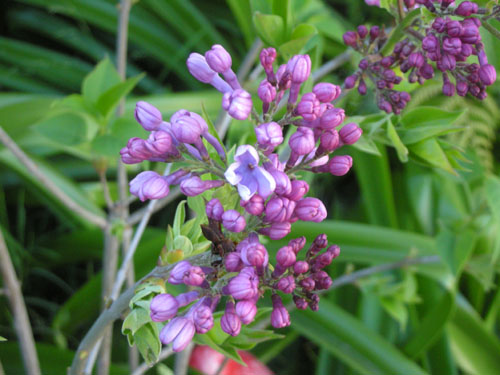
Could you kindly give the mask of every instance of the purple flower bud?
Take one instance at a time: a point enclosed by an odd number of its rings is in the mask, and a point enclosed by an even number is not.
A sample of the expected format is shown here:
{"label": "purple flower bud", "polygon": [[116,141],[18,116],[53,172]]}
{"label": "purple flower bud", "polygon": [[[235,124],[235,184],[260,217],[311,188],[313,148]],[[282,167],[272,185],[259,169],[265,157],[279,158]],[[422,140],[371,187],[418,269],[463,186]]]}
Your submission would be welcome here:
{"label": "purple flower bud", "polygon": [[291,224],[288,222],[284,222],[282,223],[272,223],[270,227],[264,228],[263,228],[258,232],[260,233],[268,236],[273,240],[278,240],[283,238],[290,233],[291,229]]}
{"label": "purple flower bud", "polygon": [[253,266],[258,268],[267,266],[269,257],[266,248],[262,244],[258,243],[251,243],[246,246],[244,246],[241,252],[241,259],[243,263],[247,266]]}
{"label": "purple flower bud", "polygon": [[458,95],[463,97],[466,96],[466,95],[468,91],[468,85],[466,82],[462,81],[461,81],[456,84],[457,93]]}
{"label": "purple flower bud", "polygon": [[232,60],[230,54],[220,45],[217,44],[212,46],[212,48],[205,53],[205,58],[207,63],[211,69],[218,73],[224,73],[231,68]]}
{"label": "purple flower bud", "polygon": [[143,101],[137,102],[134,114],[137,121],[142,125],[145,130],[150,131],[157,130],[162,122],[162,117],[161,113],[157,108],[152,105],[148,103]]}
{"label": "purple flower bud", "polygon": [[287,174],[281,171],[274,168],[272,168],[268,170],[271,175],[275,181],[276,183],[275,193],[280,196],[285,195],[285,196],[290,193],[292,188],[290,179],[289,178]]}
{"label": "purple flower bud", "polygon": [[238,120],[245,120],[249,115],[252,109],[253,105],[252,101],[251,96],[248,92],[242,89],[237,89],[231,92],[227,92],[223,95],[222,104],[222,108],[227,111],[230,116]]}
{"label": "purple flower bud", "polygon": [[434,70],[432,66],[432,65],[425,63],[419,70],[419,72],[422,77],[426,79],[432,79],[434,76]]}
{"label": "purple flower bud", "polygon": [[460,39],[455,37],[456,38],[444,38],[443,41],[443,45],[442,47],[444,51],[452,55],[456,55],[460,54],[462,47],[462,43]]}
{"label": "purple flower bud", "polygon": [[227,290],[230,295],[234,298],[238,300],[244,299],[245,300],[249,300],[256,297],[258,294],[258,280],[257,276],[253,267],[245,267],[238,275],[232,278],[229,282],[227,286]]}
{"label": "purple flower bud", "polygon": [[218,199],[215,198],[206,203],[206,213],[208,218],[213,220],[220,221],[222,220],[222,215],[224,212],[223,206],[222,205]]}
{"label": "purple flower bud", "polygon": [[194,336],[195,332],[195,327],[193,322],[191,319],[184,317],[176,317],[169,322],[161,331],[159,337],[161,342],[165,345],[172,343],[172,347],[173,351],[178,352],[184,350],[191,341]]}
{"label": "purple flower bud", "polygon": [[212,328],[214,324],[214,320],[212,310],[208,305],[204,304],[200,304],[200,305],[193,308],[192,315],[194,325],[197,333],[202,334],[206,333]]}
{"label": "purple flower bud", "polygon": [[484,85],[489,86],[493,84],[496,80],[496,71],[494,67],[490,64],[484,64],[486,65],[481,65],[479,69],[479,77],[481,81]]}
{"label": "purple flower bud", "polygon": [[187,306],[188,305],[199,298],[199,292],[195,291],[191,291],[189,292],[183,293],[176,296],[176,299],[179,304],[179,307]]}
{"label": "purple flower bud", "polygon": [[446,22],[443,18],[439,17],[436,17],[438,18],[435,18],[432,24],[432,28],[438,32],[440,33],[444,32],[446,26]]}
{"label": "purple flower bud", "polygon": [[157,131],[153,131],[148,138],[147,142],[144,143],[146,147],[153,155],[158,156],[164,155],[172,151],[172,137],[165,131],[159,130]]}
{"label": "purple flower bud", "polygon": [[294,265],[294,273],[297,274],[301,274],[306,273],[309,269],[309,264],[305,261],[297,261]]}
{"label": "purple flower bud", "polygon": [[239,272],[244,266],[243,262],[241,260],[240,254],[236,252],[233,252],[229,253],[225,256],[224,261],[225,267],[228,272]]}
{"label": "purple flower bud", "polygon": [[321,155],[325,153],[329,153],[339,147],[340,141],[339,132],[335,129],[328,129],[323,132],[320,137],[320,145],[316,155]]}
{"label": "purple flower bud", "polygon": [[450,71],[455,69],[456,65],[456,60],[454,56],[446,53],[442,56],[440,63],[438,63],[438,67],[441,71],[445,72],[444,71],[448,70]]}
{"label": "purple flower bud", "polygon": [[184,282],[183,280],[186,274],[188,273],[192,266],[189,261],[179,261],[174,267],[170,273],[168,281],[171,284],[176,285],[181,284]]}
{"label": "purple flower bud", "polygon": [[375,40],[379,35],[380,34],[380,30],[379,26],[372,26],[370,29],[370,37],[371,41]]}
{"label": "purple flower bud", "polygon": [[145,171],[136,176],[133,180],[130,181],[130,193],[138,197],[141,201],[145,201],[147,199],[159,199],[163,198],[167,196],[169,192],[169,186],[166,177],[160,175],[155,172],[151,171]]}
{"label": "purple flower bud", "polygon": [[218,180],[203,181],[199,176],[194,176],[186,179],[181,182],[180,187],[181,192],[187,196],[196,196],[208,190],[213,188],[222,186],[225,182]]}
{"label": "purple flower bud", "polygon": [[355,32],[351,31],[347,31],[347,32],[343,34],[343,39],[344,43],[348,46],[355,47],[357,43],[357,35]]}
{"label": "purple flower bud", "polygon": [[182,143],[195,143],[199,140],[201,135],[204,131],[207,126],[204,121],[200,122],[199,118],[190,115],[190,113],[184,110],[180,110],[174,114],[171,118],[171,128],[174,135],[177,140]]}
{"label": "purple flower bud", "polygon": [[276,88],[270,83],[266,80],[263,80],[260,84],[258,90],[258,95],[262,102],[266,104],[268,104],[274,101],[276,97]]}
{"label": "purple flower bud", "polygon": [[287,268],[293,265],[296,261],[296,253],[294,252],[292,247],[288,246],[284,246],[278,250],[276,257],[277,263],[279,265],[283,268]]}
{"label": "purple flower bud", "polygon": [[321,222],[326,218],[327,214],[326,208],[320,199],[309,197],[298,201],[294,213],[300,220],[305,221]]}
{"label": "purple flower bud", "polygon": [[247,201],[240,200],[240,205],[250,214],[255,216],[259,216],[263,213],[265,206],[265,201],[260,195],[256,194],[255,194]]}
{"label": "purple flower bud", "polygon": [[361,78],[358,87],[358,93],[361,95],[366,95],[367,91],[367,87],[366,83],[363,78]]}
{"label": "purple flower bud", "polygon": [[121,159],[123,163],[128,164],[134,164],[139,163],[145,160],[145,159],[139,157],[135,157],[131,155],[130,156],[129,148],[127,147],[125,147],[120,150]]}
{"label": "purple flower bud", "polygon": [[346,89],[351,89],[355,87],[358,77],[357,75],[350,75],[352,76],[348,76],[345,80],[344,85]]}
{"label": "purple flower bud", "polygon": [[246,220],[238,211],[234,210],[226,210],[222,215],[222,223],[225,228],[230,231],[237,233],[241,232],[245,229],[246,225]]}
{"label": "purple flower bud", "polygon": [[306,181],[298,180],[295,180],[291,181],[291,191],[290,193],[285,195],[285,197],[293,201],[297,201],[303,198],[303,197],[309,190],[309,186]]}
{"label": "purple flower bud", "polygon": [[329,172],[333,175],[338,176],[342,176],[346,174],[350,169],[352,166],[352,157],[348,155],[344,155],[340,156],[335,156],[331,159],[330,160],[328,164]]}
{"label": "purple flower bud", "polygon": [[339,108],[331,108],[333,109],[329,109],[321,116],[320,121],[320,127],[323,129],[331,129],[339,125],[344,121],[345,117],[345,112],[343,109]]}
{"label": "purple flower bud", "polygon": [[295,281],[293,276],[289,275],[279,280],[276,286],[279,290],[286,294],[288,294],[292,293],[295,289]]}
{"label": "purple flower bud", "polygon": [[[379,108],[387,113],[391,113],[392,111],[392,107],[390,103],[383,99],[379,101],[378,106]],[[347,173],[348,169],[347,170],[344,174]],[[349,168],[350,170],[350,167]]]}
{"label": "purple flower bud", "polygon": [[471,44],[475,44],[476,43],[480,40],[480,36],[478,27],[473,23],[468,23],[464,25],[460,38],[461,39],[463,43]]}
{"label": "purple flower bud", "polygon": [[314,149],[315,143],[314,134],[312,130],[308,128],[304,127],[299,127],[295,133],[290,137],[289,141],[289,145],[293,152],[299,155],[305,155],[309,153]]}
{"label": "purple flower bud", "polygon": [[287,64],[287,70],[291,75],[292,83],[299,84],[305,82],[309,78],[311,67],[311,61],[309,55],[296,55],[291,58]]}
{"label": "purple flower bud", "polygon": [[241,321],[236,313],[235,308],[233,302],[227,302],[225,312],[220,321],[222,330],[232,336],[236,336],[240,333],[241,327]]}
{"label": "purple flower bud", "polygon": [[271,325],[275,328],[283,328],[290,325],[291,322],[289,314],[285,307],[284,307],[281,299],[278,295],[274,294],[272,297],[273,309],[271,316]]}
{"label": "purple flower bud", "polygon": [[305,291],[311,291],[315,289],[315,281],[310,277],[309,277],[302,279],[299,283],[299,284],[303,289]]}
{"label": "purple flower bud", "polygon": [[281,126],[275,122],[271,122],[262,124],[255,128],[256,135],[258,144],[265,147],[269,147],[273,149],[279,145],[283,142],[283,135]]}
{"label": "purple flower bud", "polygon": [[299,296],[294,295],[293,298],[293,300],[298,310],[303,310],[307,309],[308,305],[308,302],[303,298],[297,297]]}
{"label": "purple flower bud", "polygon": [[150,316],[153,322],[163,322],[172,318],[176,315],[179,307],[179,304],[175,297],[169,294],[160,294],[155,296],[152,300],[150,304]]}
{"label": "purple flower bud", "polygon": [[192,266],[184,275],[183,280],[184,284],[191,286],[199,286],[204,282],[205,278],[205,274],[201,268],[202,267],[196,266]]}
{"label": "purple flower bud", "polygon": [[424,57],[421,53],[417,52],[418,53],[413,53],[409,56],[408,61],[411,66],[419,68],[422,67],[425,62],[425,58]]}
{"label": "purple flower bud", "polygon": [[315,281],[315,288],[318,290],[324,290],[328,289],[331,285],[332,284],[332,280],[326,272],[322,271],[315,272],[312,276]]}
{"label": "purple flower bud", "polygon": [[324,82],[316,84],[313,88],[313,92],[318,100],[322,103],[329,103],[336,99],[340,96],[341,92],[341,88],[339,86],[329,83]]}
{"label": "purple flower bud", "polygon": [[360,38],[360,39],[364,39],[368,34],[368,30],[366,26],[365,25],[361,25],[357,27],[357,32]]}
{"label": "purple flower bud", "polygon": [[448,81],[443,84],[442,91],[445,96],[453,96],[455,93],[455,85],[449,81]]}
{"label": "purple flower bud", "polygon": [[394,57],[392,56],[389,56],[382,58],[380,61],[381,66],[385,68],[389,68],[395,61]]}
{"label": "purple flower bud", "polygon": [[347,145],[351,145],[357,142],[358,140],[361,136],[363,132],[362,130],[357,124],[353,123],[349,123],[342,127],[343,128],[339,131],[339,135],[343,143]]}
{"label": "purple flower bud", "polygon": [[455,10],[455,14],[460,16],[467,17],[471,15],[472,14],[477,13],[478,9],[478,5],[476,3],[469,1],[463,1]]}
{"label": "purple flower bud", "polygon": [[206,60],[205,57],[198,53],[191,53],[187,60],[187,66],[190,73],[198,80],[204,83],[211,83],[214,78],[217,74],[214,70],[211,69]]}
{"label": "purple flower bud", "polygon": [[422,49],[428,52],[432,52],[436,51],[437,48],[439,48],[439,40],[432,33],[424,38],[422,42]]}
{"label": "purple flower bud", "polygon": [[260,53],[260,61],[266,73],[267,79],[272,85],[276,84],[276,77],[274,74],[273,67],[273,63],[276,58],[276,51],[274,48],[270,47],[270,48],[263,49]]}
{"label": "purple flower bud", "polygon": [[284,197],[277,197],[271,199],[266,205],[265,214],[266,212],[265,221],[272,223],[279,223],[289,221],[292,215],[295,208],[296,204],[295,202]]}
{"label": "purple flower bud", "polygon": [[312,93],[307,93],[302,96],[301,100],[298,104],[296,110],[297,114],[303,117],[304,120],[310,122],[315,121],[319,113],[320,107],[320,102],[317,98],[315,94],[311,92]]}
{"label": "purple flower bud", "polygon": [[257,308],[256,304],[252,301],[248,300],[244,300],[236,303],[235,310],[236,313],[240,319],[242,324],[249,324],[253,321],[255,317],[257,312]]}
{"label": "purple flower bud", "polygon": [[296,255],[305,245],[306,243],[306,238],[303,236],[301,237],[290,240],[288,246],[290,246]]}
{"label": "purple flower bud", "polygon": [[396,80],[396,75],[394,71],[390,69],[386,69],[383,73],[383,76],[386,81],[390,82],[394,82],[395,78]]}
{"label": "purple flower bud", "polygon": [[459,37],[462,31],[462,27],[459,21],[448,21],[446,25],[447,34],[451,37]]}

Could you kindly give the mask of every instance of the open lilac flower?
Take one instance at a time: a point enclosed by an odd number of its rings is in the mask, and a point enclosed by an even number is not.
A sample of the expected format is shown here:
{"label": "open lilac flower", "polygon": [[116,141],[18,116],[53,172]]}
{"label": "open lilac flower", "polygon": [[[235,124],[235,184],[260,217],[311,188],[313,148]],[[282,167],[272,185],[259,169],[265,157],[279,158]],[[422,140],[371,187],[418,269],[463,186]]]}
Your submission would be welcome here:
{"label": "open lilac flower", "polygon": [[270,173],[258,165],[259,161],[259,157],[255,148],[249,145],[243,145],[238,147],[235,156],[235,162],[229,166],[224,175],[229,183],[237,186],[239,194],[243,200],[248,201],[256,192],[265,199],[276,189],[276,183]]}

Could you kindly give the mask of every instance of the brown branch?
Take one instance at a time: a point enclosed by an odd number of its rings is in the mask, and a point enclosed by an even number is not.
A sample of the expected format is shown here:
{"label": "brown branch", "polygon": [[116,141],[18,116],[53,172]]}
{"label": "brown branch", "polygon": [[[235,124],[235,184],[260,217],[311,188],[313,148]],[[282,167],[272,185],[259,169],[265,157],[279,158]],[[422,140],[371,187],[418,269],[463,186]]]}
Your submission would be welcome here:
{"label": "brown branch", "polygon": [[41,172],[40,168],[35,163],[10,137],[0,125],[0,140],[26,168],[30,173],[34,176],[60,201],[71,210],[91,223],[101,228],[106,228],[106,220],[102,217],[82,207],[71,198],[58,186],[51,180]]}
{"label": "brown branch", "polygon": [[7,298],[11,307],[13,315],[15,329],[19,340],[21,352],[26,373],[32,375],[40,375],[41,373],[34,340],[31,326],[20,286],[1,230],[0,231],[0,270],[5,288]]}

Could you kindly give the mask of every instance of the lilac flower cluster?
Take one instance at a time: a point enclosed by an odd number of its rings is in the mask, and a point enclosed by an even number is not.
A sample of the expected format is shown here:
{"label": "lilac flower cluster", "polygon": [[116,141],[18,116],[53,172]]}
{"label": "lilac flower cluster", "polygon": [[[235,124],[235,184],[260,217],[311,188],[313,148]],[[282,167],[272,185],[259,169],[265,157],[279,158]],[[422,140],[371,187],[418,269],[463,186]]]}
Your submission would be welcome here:
{"label": "lilac flower cluster", "polygon": [[[435,66],[443,75],[443,95],[452,96],[456,93],[461,96],[471,95],[482,100],[487,96],[486,87],[492,85],[496,80],[496,72],[494,67],[488,63],[479,31],[481,20],[470,15],[485,13],[484,9],[479,8],[475,2],[465,1],[454,7],[452,1],[405,0],[405,4],[408,9],[417,6],[424,6],[437,16],[429,26],[420,21],[415,29],[413,25],[406,29],[410,37],[397,43],[390,55],[384,56],[379,52],[388,38],[384,31],[375,25],[369,30],[364,26],[359,26],[356,32],[350,31],[344,34],[344,43],[354,48],[365,56],[360,62],[358,71],[345,80],[345,88],[353,88],[357,85],[359,94],[364,95],[367,91],[366,79],[373,81],[377,94],[377,102],[380,109],[389,113],[393,112],[399,114],[411,97],[408,93],[394,90],[394,86],[401,82],[402,78],[395,73],[399,70],[408,74],[408,82],[413,83],[417,82],[421,84],[435,76]],[[477,63],[470,61],[473,56],[477,56]],[[456,15],[460,20],[449,18]]]}
{"label": "lilac flower cluster", "polygon": [[[250,94],[242,88],[231,68],[231,57],[223,47],[216,45],[204,55],[192,53],[187,60],[188,69],[196,79],[212,85],[223,93],[222,106],[233,118],[241,120],[249,117],[253,123],[257,142],[253,145],[242,145],[237,148],[232,160],[228,160],[224,148],[200,115],[183,109],[172,115],[169,122],[164,121],[159,110],[146,102],[137,103],[135,115],[138,122],[151,133],[147,139],[132,138],[121,152],[123,162],[131,164],[146,161],[178,163],[178,168],[166,177],[151,171],[142,172],[130,182],[130,192],[142,199],[157,199],[167,196],[171,185],[180,185],[180,189],[186,196],[196,196],[225,185],[235,189],[241,199],[237,204],[223,203],[205,193],[208,225],[202,224],[203,235],[212,243],[212,262],[201,267],[184,260],[175,265],[168,280],[169,284],[184,284],[195,290],[175,297],[166,293],[156,296],[151,303],[151,318],[155,321],[168,321],[159,337],[164,344],[172,343],[175,351],[183,350],[195,333],[205,333],[213,327],[213,313],[221,298],[226,298],[225,312],[221,319],[221,328],[230,335],[238,335],[242,325],[254,321],[257,300],[267,291],[271,291],[273,308],[270,321],[275,328],[290,325],[290,317],[278,293],[290,294],[298,308],[317,310],[319,299],[316,291],[330,288],[332,280],[324,270],[341,251],[336,245],[329,246],[325,235],[318,236],[302,258],[299,253],[306,243],[305,237],[294,239],[278,251],[274,267],[270,264],[268,251],[260,241],[259,235],[278,241],[289,234],[296,220],[322,222],[328,214],[321,200],[307,196],[309,185],[299,178],[301,172],[328,173],[337,176],[345,175],[353,165],[350,155],[332,155],[343,146],[354,144],[363,133],[356,123],[344,124],[345,112],[331,103],[340,96],[341,88],[330,83],[317,83],[311,91],[300,96],[301,86],[310,78],[311,62],[308,55],[297,55],[275,69],[276,52],[274,48],[262,49],[260,59],[266,78],[259,84],[258,95],[262,102],[262,114],[254,106]],[[280,119],[275,118],[282,105],[286,105],[286,114]],[[288,144],[284,143],[284,130],[291,130]],[[220,156],[215,160],[209,156],[216,153]]]}

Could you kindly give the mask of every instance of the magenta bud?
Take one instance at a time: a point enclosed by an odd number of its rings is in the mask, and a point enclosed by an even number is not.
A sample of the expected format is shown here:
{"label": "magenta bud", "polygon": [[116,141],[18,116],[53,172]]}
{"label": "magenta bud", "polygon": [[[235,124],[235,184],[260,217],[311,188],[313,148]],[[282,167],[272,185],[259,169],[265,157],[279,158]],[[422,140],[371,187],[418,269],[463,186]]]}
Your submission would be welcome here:
{"label": "magenta bud", "polygon": [[204,83],[211,83],[214,78],[217,74],[214,70],[211,69],[206,60],[205,57],[198,53],[191,53],[187,60],[187,66],[190,73],[198,80]]}
{"label": "magenta bud", "polygon": [[228,272],[239,272],[244,266],[243,262],[241,260],[240,254],[236,252],[233,252],[229,253],[225,256],[224,261],[225,267]]}
{"label": "magenta bud", "polygon": [[237,233],[241,232],[245,229],[246,225],[246,220],[238,211],[234,210],[226,210],[222,215],[222,223],[224,227],[229,231]]}
{"label": "magenta bud", "polygon": [[285,195],[285,197],[293,201],[297,201],[303,198],[305,194],[309,191],[309,186],[306,181],[298,180],[295,180],[291,181],[291,189],[290,193]]}
{"label": "magenta bud", "polygon": [[184,180],[180,183],[180,188],[181,192],[187,196],[196,196],[212,188],[223,186],[224,182],[222,181],[218,180],[203,181],[199,176],[194,176],[188,178]]}
{"label": "magenta bud", "polygon": [[246,211],[252,215],[256,216],[260,216],[263,212],[265,207],[265,201],[260,195],[256,194],[255,194],[247,201],[240,201],[240,204],[245,210]]}
{"label": "magenta bud", "polygon": [[332,108],[327,110],[326,110],[324,114],[321,116],[320,121],[320,127],[323,129],[331,129],[337,126],[338,126],[344,121],[345,117],[345,112],[343,109],[339,108]]}
{"label": "magenta bud", "polygon": [[320,139],[320,147],[318,150],[318,154],[327,153],[328,153],[335,150],[335,149],[339,147],[340,140],[339,133],[336,129],[327,129],[321,134]]}
{"label": "magenta bud", "polygon": [[344,43],[348,46],[355,47],[357,43],[357,36],[356,32],[351,31],[347,31],[347,32],[343,34],[343,39]]}
{"label": "magenta bud", "polygon": [[258,90],[258,95],[262,102],[268,104],[274,101],[276,97],[276,88],[270,83],[266,80],[263,80],[260,84]]}
{"label": "magenta bud", "polygon": [[223,206],[222,205],[218,199],[215,198],[206,203],[206,213],[208,218],[213,220],[220,221],[222,220],[222,215],[224,212]]}
{"label": "magenta bud", "polygon": [[165,345],[172,343],[172,349],[175,353],[181,351],[188,346],[194,336],[195,332],[195,327],[193,322],[191,319],[184,317],[176,317],[169,322],[161,331],[159,337],[161,342]]}
{"label": "magenta bud", "polygon": [[293,276],[289,275],[280,279],[276,285],[277,289],[278,289],[283,292],[283,293],[288,294],[292,293],[295,289],[295,281]]}
{"label": "magenta bud", "polygon": [[165,131],[160,130],[156,131],[153,131],[148,138],[147,142],[145,142],[145,145],[153,155],[158,156],[164,155],[172,151],[172,137]]}
{"label": "magenta bud", "polygon": [[291,75],[291,79],[292,83],[299,84],[306,82],[310,74],[311,68],[311,61],[309,55],[296,55],[291,58],[287,64],[287,70]]}
{"label": "magenta bud", "polygon": [[455,85],[449,81],[443,84],[442,91],[445,96],[453,96],[455,93]]}
{"label": "magenta bud", "polygon": [[424,38],[422,42],[422,49],[428,52],[432,52],[436,51],[437,48],[439,48],[439,41],[434,35],[430,34]]}
{"label": "magenta bud", "polygon": [[276,182],[275,194],[279,195],[283,195],[285,196],[290,193],[292,188],[290,179],[289,178],[287,174],[279,170],[273,168],[268,171]]}
{"label": "magenta bud", "polygon": [[357,32],[360,38],[363,39],[365,38],[368,33],[368,30],[366,26],[365,25],[361,25],[357,27]]}
{"label": "magenta bud", "polygon": [[157,322],[163,322],[172,318],[176,315],[179,307],[179,304],[175,297],[169,294],[159,294],[154,297],[151,301],[150,306],[150,316],[152,321]]}
{"label": "magenta bud", "polygon": [[315,148],[315,143],[314,134],[312,130],[306,127],[299,127],[295,133],[290,137],[289,144],[290,148],[298,155],[305,155],[311,152]]}
{"label": "magenta bud", "polygon": [[444,38],[442,47],[444,51],[452,55],[456,55],[460,54],[462,47],[462,43],[460,39],[455,37],[453,38]]}
{"label": "magenta bud", "polygon": [[413,53],[409,56],[408,61],[411,66],[419,68],[422,67],[425,62],[425,58],[424,57],[421,53],[417,52],[415,53]]}
{"label": "magenta bud", "polygon": [[338,98],[341,93],[341,87],[330,83],[323,82],[316,84],[313,88],[313,92],[318,100],[322,103],[329,103]]}
{"label": "magenta bud", "polygon": [[284,197],[278,197],[270,199],[266,205],[265,214],[266,212],[265,221],[272,223],[280,223],[284,222],[289,221],[294,211],[296,204],[293,200],[290,200]]}
{"label": "magenta bud", "polygon": [[262,146],[267,147],[274,148],[279,145],[283,142],[283,135],[281,126],[275,122],[270,122],[268,123],[264,123],[255,128],[256,135],[258,144]]}
{"label": "magenta bud", "polygon": [[212,310],[207,304],[201,304],[193,308],[192,314],[193,322],[195,326],[196,332],[200,334],[204,334],[205,333],[212,329],[214,324],[214,320]]}
{"label": "magenta bud", "polygon": [[326,208],[320,199],[309,197],[298,201],[294,213],[300,220],[305,221],[321,222],[326,218],[327,214]]}
{"label": "magenta bud", "polygon": [[157,108],[150,104],[144,101],[137,102],[134,114],[137,121],[142,125],[144,129],[148,131],[152,131],[157,130],[162,122],[162,117],[161,113]]}
{"label": "magenta bud", "polygon": [[448,35],[452,37],[459,37],[462,31],[462,27],[459,21],[448,21],[446,25],[446,30]]}
{"label": "magenta bud", "polygon": [[242,89],[237,89],[231,92],[227,92],[223,95],[222,104],[222,108],[227,111],[230,116],[238,120],[245,120],[249,115],[252,109],[253,105],[252,101],[251,96],[248,92]]}
{"label": "magenta bud", "polygon": [[478,5],[476,3],[469,1],[465,1],[461,3],[460,3],[458,7],[455,10],[455,14],[463,17],[467,17],[471,15],[472,14],[477,13],[478,9]]}
{"label": "magenta bud", "polygon": [[283,268],[287,268],[293,265],[296,261],[296,254],[291,246],[284,246],[278,250],[276,257],[277,263]]}
{"label": "magenta bud", "polygon": [[379,35],[380,34],[380,30],[379,26],[372,26],[370,29],[370,37],[371,41],[375,40]]}
{"label": "magenta bud", "polygon": [[272,65],[275,60],[277,55],[275,49],[271,47],[269,47],[261,50],[259,58],[262,65],[266,71],[270,69],[272,70]]}
{"label": "magenta bud", "polygon": [[242,324],[250,324],[254,319],[256,315],[257,311],[257,307],[255,303],[251,301],[247,300],[243,300],[236,303],[235,310],[236,314],[240,319]]}
{"label": "magenta bud", "polygon": [[348,123],[340,129],[339,134],[340,138],[344,144],[349,145],[356,143],[361,136],[363,131],[362,130],[357,124],[353,123]]}
{"label": "magenta bud", "polygon": [[308,302],[303,298],[297,297],[299,296],[294,295],[293,298],[293,300],[298,310],[303,310],[307,309],[308,305]]}
{"label": "magenta bud", "polygon": [[432,79],[434,76],[434,69],[432,66],[432,65],[425,63],[419,70],[420,76],[421,74],[423,78],[428,79]]}
{"label": "magenta bud", "polygon": [[233,302],[228,302],[226,306],[225,312],[220,321],[222,330],[232,336],[236,336],[240,333],[241,327],[241,321],[236,313],[235,308]]}
{"label": "magenta bud", "polygon": [[306,238],[303,236],[301,237],[290,240],[288,246],[290,246],[296,255],[305,245],[306,243]]}
{"label": "magenta bud", "polygon": [[303,279],[299,282],[299,286],[302,287],[304,291],[311,291],[315,289],[315,285],[316,285],[315,281],[310,277],[308,277]]}
{"label": "magenta bud", "polygon": [[361,95],[366,95],[367,91],[367,86],[365,81],[363,80],[365,79],[360,79],[360,81],[358,87],[358,93]]}
{"label": "magenta bud", "polygon": [[309,264],[305,261],[298,261],[294,264],[294,268],[293,269],[295,274],[301,274],[306,273],[309,269]]}
{"label": "magenta bud", "polygon": [[258,243],[251,243],[246,246],[244,246],[241,252],[241,259],[244,264],[248,266],[253,266],[258,268],[267,266],[269,257],[266,248],[262,244]]}
{"label": "magenta bud", "polygon": [[255,298],[258,294],[258,279],[256,275],[253,267],[247,267],[242,269],[238,275],[232,278],[229,282],[227,286],[227,290],[230,295],[234,298],[238,300],[245,299],[245,300]]}
{"label": "magenta bud", "polygon": [[136,176],[133,180],[130,181],[130,193],[138,197],[141,201],[145,201],[147,199],[160,199],[166,197],[169,193],[169,186],[166,177],[160,175],[155,172],[151,171],[145,171]]}
{"label": "magenta bud", "polygon": [[215,44],[217,45],[213,45],[211,49],[205,53],[205,58],[207,63],[211,69],[218,73],[224,73],[231,68],[232,60],[230,55],[221,45]]}
{"label": "magenta bud", "polygon": [[461,81],[456,84],[457,93],[458,95],[463,97],[466,96],[466,95],[468,91],[468,85],[466,82],[462,81]]}
{"label": "magenta bud", "polygon": [[270,239],[274,240],[278,240],[283,238],[289,234],[291,230],[291,224],[288,222],[284,222],[280,223],[272,223],[270,227],[260,229],[258,233],[269,236]]}
{"label": "magenta bud", "polygon": [[383,57],[380,61],[381,66],[385,68],[389,68],[394,62],[394,57],[390,56]]}
{"label": "magenta bud", "polygon": [[352,166],[352,157],[348,155],[343,155],[341,156],[335,156],[329,161],[328,166],[329,170],[332,175],[338,176],[342,176],[346,174],[350,169]]}
{"label": "magenta bud", "polygon": [[291,322],[289,314],[285,307],[284,307],[280,297],[275,294],[272,296],[273,310],[271,316],[271,325],[275,328],[283,328],[290,325]]}
{"label": "magenta bud", "polygon": [[179,261],[174,267],[170,273],[168,281],[171,284],[175,285],[182,284],[184,281],[184,276],[189,273],[189,269],[190,270],[192,266],[189,261]]}
{"label": "magenta bud", "polygon": [[446,22],[443,18],[439,17],[436,17],[438,18],[435,18],[432,24],[432,28],[438,32],[440,33],[444,32],[446,26]]}
{"label": "magenta bud", "polygon": [[205,278],[205,274],[201,268],[202,267],[196,266],[192,266],[184,275],[183,280],[184,284],[191,286],[199,286],[204,282]]}
{"label": "magenta bud", "polygon": [[302,116],[305,121],[311,122],[317,119],[320,109],[320,102],[314,93],[310,92],[303,95],[301,99],[296,108],[296,111],[299,116]]}
{"label": "magenta bud", "polygon": [[485,65],[481,65],[479,69],[479,78],[484,85],[489,86],[493,84],[496,80],[496,71],[492,64],[486,64]]}
{"label": "magenta bud", "polygon": [[358,79],[358,76],[356,75],[350,75],[352,76],[348,76],[345,80],[344,85],[346,89],[350,89],[354,88]]}
{"label": "magenta bud", "polygon": [[445,52],[442,57],[440,62],[438,64],[438,68],[443,72],[447,70],[451,71],[455,69],[456,65],[456,60],[454,56],[450,54],[446,53]]}

